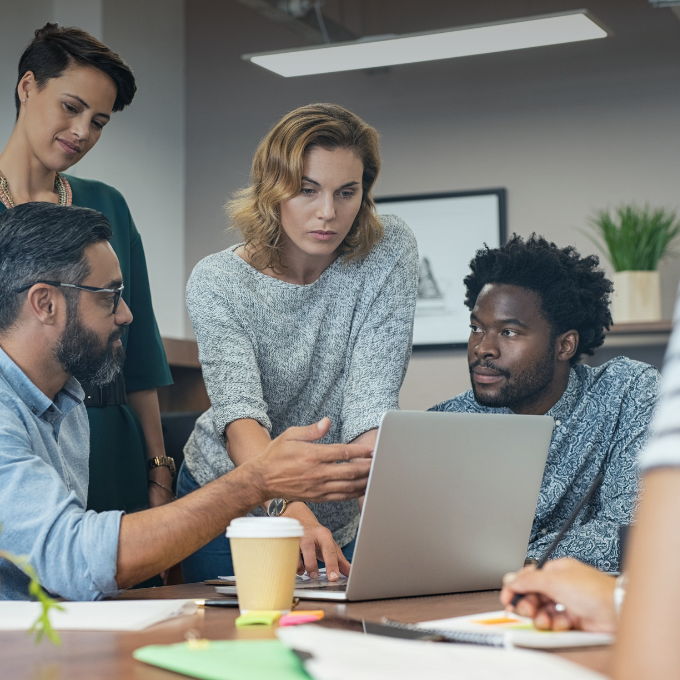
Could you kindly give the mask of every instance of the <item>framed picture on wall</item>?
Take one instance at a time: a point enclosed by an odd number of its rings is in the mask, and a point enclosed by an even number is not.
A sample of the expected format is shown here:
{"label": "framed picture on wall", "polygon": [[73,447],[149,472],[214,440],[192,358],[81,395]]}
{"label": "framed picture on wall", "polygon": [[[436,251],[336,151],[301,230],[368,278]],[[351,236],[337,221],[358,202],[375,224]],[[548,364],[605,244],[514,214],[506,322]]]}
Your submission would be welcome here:
{"label": "framed picture on wall", "polygon": [[498,247],[506,241],[506,189],[383,197],[375,199],[378,214],[393,214],[402,218],[415,234],[419,251],[419,278],[413,340],[414,348],[453,348],[466,346],[469,333],[469,311],[464,304],[465,292],[463,280],[469,272],[469,263],[476,251],[486,244],[490,247]]}

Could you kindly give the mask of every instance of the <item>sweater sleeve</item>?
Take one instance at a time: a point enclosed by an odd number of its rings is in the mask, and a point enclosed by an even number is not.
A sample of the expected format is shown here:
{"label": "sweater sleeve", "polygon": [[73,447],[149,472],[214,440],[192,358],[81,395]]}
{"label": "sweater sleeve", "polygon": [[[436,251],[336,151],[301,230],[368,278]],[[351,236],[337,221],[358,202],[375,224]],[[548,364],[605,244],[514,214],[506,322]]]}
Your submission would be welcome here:
{"label": "sweater sleeve", "polygon": [[189,313],[197,340],[204,381],[212,405],[213,423],[216,435],[224,442],[224,430],[228,424],[238,419],[251,418],[271,431],[271,424],[263,394],[260,372],[251,338],[229,299],[229,283],[224,281],[224,275],[212,266],[209,257],[196,266],[187,285],[186,298]]}
{"label": "sweater sleeve", "polygon": [[386,257],[379,265],[388,269],[386,276],[365,317],[349,360],[348,378],[344,389],[342,409],[342,442],[348,442],[370,429],[378,427],[381,417],[386,411],[399,408],[399,392],[405,376],[411,352],[412,334],[418,283],[418,254],[416,240],[409,228],[400,220],[393,218],[392,227],[399,236],[384,246],[391,261]]}

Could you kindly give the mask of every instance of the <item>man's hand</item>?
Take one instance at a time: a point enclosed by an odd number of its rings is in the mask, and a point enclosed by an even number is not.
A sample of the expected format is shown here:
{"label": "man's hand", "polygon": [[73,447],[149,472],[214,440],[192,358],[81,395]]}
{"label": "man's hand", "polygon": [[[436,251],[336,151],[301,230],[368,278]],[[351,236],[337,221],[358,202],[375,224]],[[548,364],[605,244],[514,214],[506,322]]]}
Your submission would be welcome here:
{"label": "man's hand", "polygon": [[[364,493],[371,464],[372,447],[358,444],[330,444],[324,445],[311,443],[323,437],[330,429],[330,419],[324,418],[319,422],[306,427],[291,427],[271,442],[259,456],[250,459],[238,467],[247,467],[257,482],[263,501],[272,498],[317,502],[342,501],[359,497]],[[341,460],[346,464],[336,464]]]}
{"label": "man's hand", "polygon": [[266,446],[263,452],[245,461],[234,470],[175,502],[140,512],[124,515],[121,519],[115,580],[120,588],[129,587],[179,562],[222,533],[234,518],[243,516],[268,499],[280,497],[291,500],[314,501],[340,501],[359,497],[364,493],[371,464],[371,447],[356,445],[322,445],[311,443],[325,435],[331,425],[328,419],[303,428],[290,428]]}
{"label": "man's hand", "polygon": [[516,614],[532,618],[537,628],[547,630],[579,629],[584,631],[614,633],[617,621],[613,600],[615,579],[593,568],[570,558],[548,561],[540,571],[533,566],[527,567],[516,573],[506,574],[500,597],[502,604],[509,608],[514,595],[518,593],[525,595],[516,606]]}

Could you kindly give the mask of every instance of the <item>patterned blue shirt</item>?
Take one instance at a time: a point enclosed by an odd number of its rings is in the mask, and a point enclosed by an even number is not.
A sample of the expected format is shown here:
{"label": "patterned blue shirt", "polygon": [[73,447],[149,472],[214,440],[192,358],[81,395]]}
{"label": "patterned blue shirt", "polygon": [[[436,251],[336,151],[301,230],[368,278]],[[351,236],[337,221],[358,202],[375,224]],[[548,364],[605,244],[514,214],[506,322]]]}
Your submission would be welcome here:
{"label": "patterned blue shirt", "polygon": [[[83,389],[72,377],[52,401],[32,383],[19,367],[0,348],[0,526],[0,548],[18,555],[26,555],[44,588],[56,595],[73,600],[93,600],[119,593],[115,580],[121,511],[98,513],[86,511],[89,471],[89,428]],[[28,579],[18,568],[0,559],[0,599],[28,599]]]}
{"label": "patterned blue shirt", "polygon": [[[558,403],[546,413],[554,418],[555,425],[526,556],[539,560],[599,472],[605,473],[603,483],[553,554],[553,558],[571,556],[605,571],[618,571],[619,565],[618,526],[630,523],[636,501],[638,486],[638,456],[647,439],[652,414],[658,398],[660,379],[658,371],[652,366],[622,357],[617,357],[599,367],[594,368],[579,364],[572,367],[567,388]],[[470,390],[432,408],[436,411],[476,413],[512,413],[511,409],[486,407],[477,403]]]}

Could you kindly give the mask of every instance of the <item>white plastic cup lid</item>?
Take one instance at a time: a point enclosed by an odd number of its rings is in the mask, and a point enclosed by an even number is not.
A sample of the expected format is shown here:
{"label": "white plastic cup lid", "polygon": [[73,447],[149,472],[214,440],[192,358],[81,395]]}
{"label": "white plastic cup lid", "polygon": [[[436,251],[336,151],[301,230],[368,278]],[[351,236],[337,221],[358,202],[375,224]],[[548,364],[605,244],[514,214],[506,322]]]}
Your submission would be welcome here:
{"label": "white plastic cup lid", "polygon": [[232,520],[226,531],[227,538],[277,538],[300,537],[304,536],[304,529],[298,520],[292,518],[276,517],[245,517]]}

